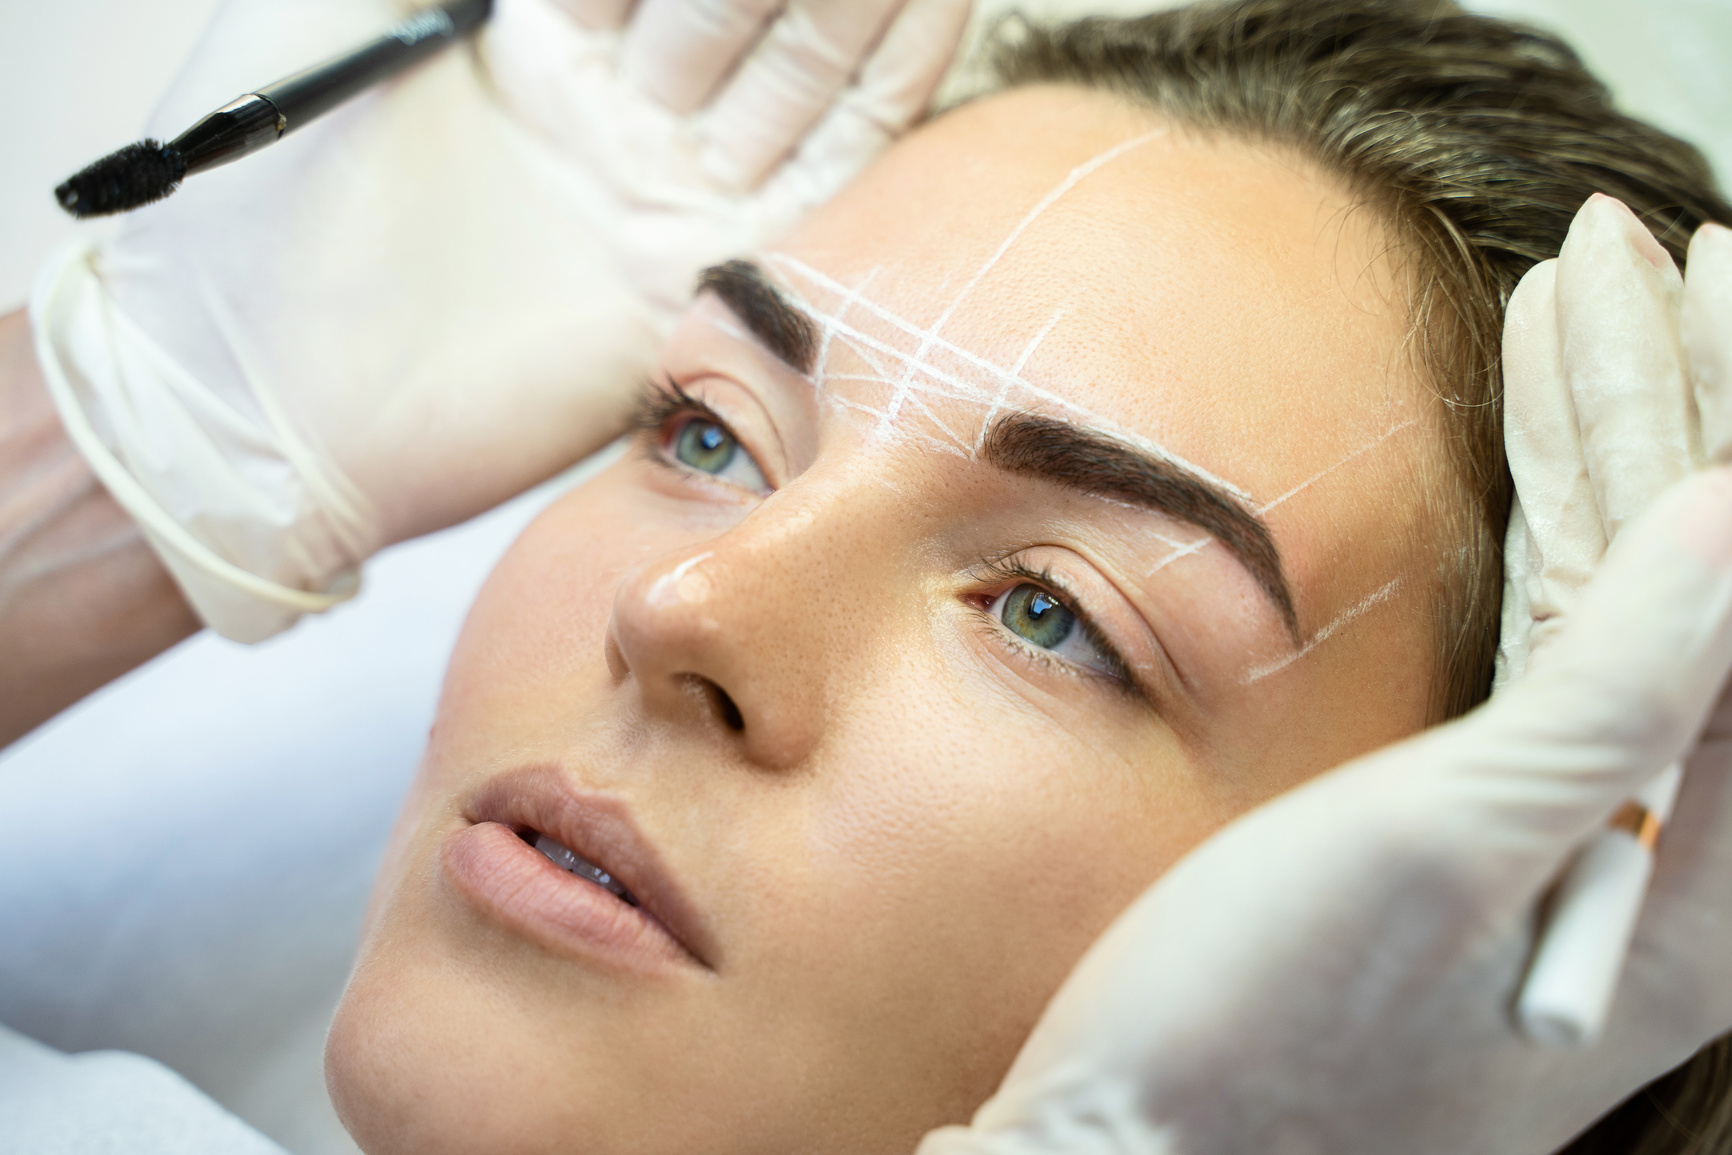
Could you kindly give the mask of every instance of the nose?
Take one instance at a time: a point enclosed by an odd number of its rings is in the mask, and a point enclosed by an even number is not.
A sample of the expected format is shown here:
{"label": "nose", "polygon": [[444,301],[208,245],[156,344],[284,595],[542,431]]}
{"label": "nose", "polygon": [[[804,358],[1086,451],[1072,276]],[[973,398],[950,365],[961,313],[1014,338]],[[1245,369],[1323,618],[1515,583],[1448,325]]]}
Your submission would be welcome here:
{"label": "nose", "polygon": [[849,583],[861,581],[858,558],[847,557],[849,533],[833,503],[802,502],[780,493],[720,535],[670,553],[624,578],[616,589],[606,643],[611,674],[619,682],[635,681],[645,711],[663,720],[703,729],[706,739],[731,745],[751,764],[768,769],[793,769],[809,757],[821,738],[836,659],[835,616],[839,569],[848,571]]}

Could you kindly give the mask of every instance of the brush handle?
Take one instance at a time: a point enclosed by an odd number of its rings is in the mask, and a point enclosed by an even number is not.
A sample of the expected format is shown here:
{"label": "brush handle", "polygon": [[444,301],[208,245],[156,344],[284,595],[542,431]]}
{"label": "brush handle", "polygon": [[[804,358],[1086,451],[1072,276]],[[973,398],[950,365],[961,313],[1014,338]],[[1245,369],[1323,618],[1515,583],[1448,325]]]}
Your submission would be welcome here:
{"label": "brush handle", "polygon": [[282,133],[291,132],[365,89],[389,77],[472,32],[488,17],[492,0],[457,0],[451,3],[423,9],[399,23],[374,42],[257,90],[255,94],[270,102],[283,119]]}
{"label": "brush handle", "polygon": [[204,118],[168,145],[184,159],[187,175],[228,163],[270,144],[373,85],[405,69],[474,31],[490,15],[492,0],[457,0],[416,12],[367,45],[249,93]]}

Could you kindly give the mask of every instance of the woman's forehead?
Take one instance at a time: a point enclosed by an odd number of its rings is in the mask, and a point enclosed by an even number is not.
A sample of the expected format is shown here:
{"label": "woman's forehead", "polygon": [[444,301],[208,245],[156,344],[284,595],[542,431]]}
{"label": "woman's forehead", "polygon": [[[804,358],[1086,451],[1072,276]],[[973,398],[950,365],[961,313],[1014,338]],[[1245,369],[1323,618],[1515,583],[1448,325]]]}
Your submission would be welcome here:
{"label": "woman's forehead", "polygon": [[1258,505],[1415,419],[1423,397],[1403,352],[1407,315],[1383,223],[1312,167],[1282,151],[1177,131],[1150,112],[1101,94],[1060,87],[1004,93],[953,113],[904,141],[841,197],[760,261],[818,329],[817,388],[878,432],[949,453],[973,453],[995,415],[1008,409],[1039,412],[1089,425],[1181,460]]}

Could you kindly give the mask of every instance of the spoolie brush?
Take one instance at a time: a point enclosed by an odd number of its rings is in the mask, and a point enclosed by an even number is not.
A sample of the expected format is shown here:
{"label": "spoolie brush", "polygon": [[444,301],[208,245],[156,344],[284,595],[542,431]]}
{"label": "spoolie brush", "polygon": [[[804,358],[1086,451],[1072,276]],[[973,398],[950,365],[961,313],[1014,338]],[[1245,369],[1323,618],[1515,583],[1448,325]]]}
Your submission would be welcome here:
{"label": "spoolie brush", "polygon": [[188,171],[186,160],[175,148],[150,139],[127,146],[87,167],[55,188],[56,197],[62,208],[77,217],[89,217],[123,211],[160,199],[175,190]]}
{"label": "spoolie brush", "polygon": [[367,88],[395,74],[478,28],[491,12],[491,0],[458,0],[420,11],[361,48],[243,96],[206,117],[166,145],[151,139],[131,144],[81,170],[54,190],[60,206],[75,217],[86,218],[128,211],[170,195],[186,176],[238,159],[268,145]]}

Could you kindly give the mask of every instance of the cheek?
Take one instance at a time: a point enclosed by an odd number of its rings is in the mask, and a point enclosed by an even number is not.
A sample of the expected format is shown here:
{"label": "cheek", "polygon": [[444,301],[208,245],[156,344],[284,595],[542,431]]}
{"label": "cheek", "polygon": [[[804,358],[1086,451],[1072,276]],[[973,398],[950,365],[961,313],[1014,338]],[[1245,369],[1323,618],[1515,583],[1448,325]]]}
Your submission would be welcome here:
{"label": "cheek", "polygon": [[615,591],[628,573],[698,535],[674,519],[647,515],[649,498],[630,476],[631,463],[626,461],[554,504],[530,525],[497,566],[472,607],[448,668],[433,735],[433,750],[449,753],[453,741],[483,749],[514,749],[522,734],[561,735],[569,729],[556,720],[595,700],[596,686],[607,679],[604,645]]}
{"label": "cheek", "polygon": [[[1142,741],[1121,743],[1110,758],[1024,711],[951,693],[943,679],[903,674],[895,698],[861,704],[837,735],[802,842],[787,846],[811,884],[811,933],[801,939],[832,962],[810,975],[826,988],[815,994],[844,1024],[854,1045],[884,1048],[879,1070],[894,1068],[920,1085],[952,1088],[960,1118],[992,1091],[1052,994],[1093,939],[1154,879],[1216,824],[1213,808],[1184,756],[1161,727],[1150,724]],[[784,917],[790,905],[785,891],[778,899]]]}

